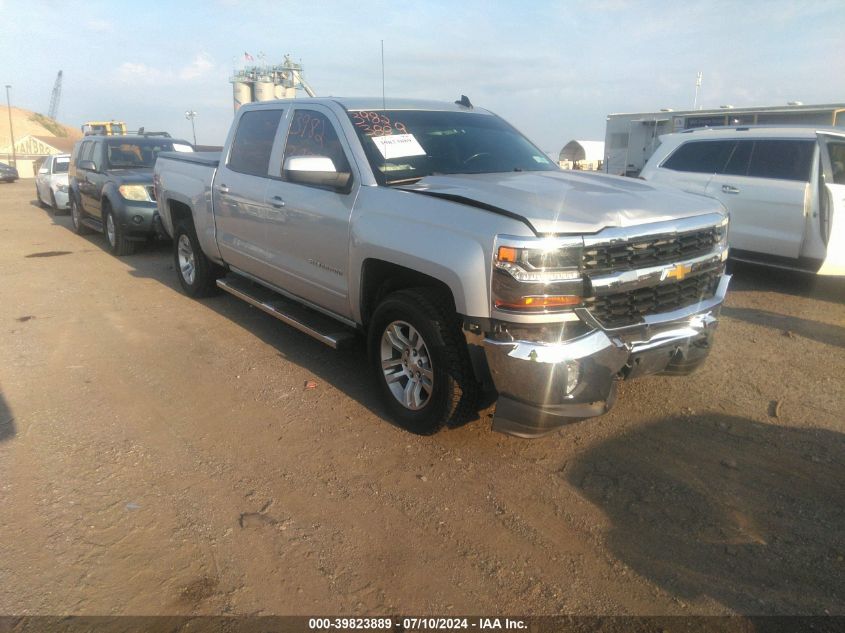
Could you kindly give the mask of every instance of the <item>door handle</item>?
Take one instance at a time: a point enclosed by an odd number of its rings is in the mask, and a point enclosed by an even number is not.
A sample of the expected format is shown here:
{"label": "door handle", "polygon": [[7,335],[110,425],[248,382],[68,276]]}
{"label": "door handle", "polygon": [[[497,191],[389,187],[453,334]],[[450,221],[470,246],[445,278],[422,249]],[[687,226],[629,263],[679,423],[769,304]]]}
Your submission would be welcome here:
{"label": "door handle", "polygon": [[273,196],[271,199],[271,205],[275,208],[281,208],[285,207],[285,201],[279,196]]}
{"label": "door handle", "polygon": [[722,190],[724,193],[737,194],[741,191],[736,187],[729,185],[722,185]]}
{"label": "door handle", "polygon": [[229,188],[224,184],[219,184],[218,186],[217,184],[217,190],[221,193],[225,193],[223,194],[229,193]]}

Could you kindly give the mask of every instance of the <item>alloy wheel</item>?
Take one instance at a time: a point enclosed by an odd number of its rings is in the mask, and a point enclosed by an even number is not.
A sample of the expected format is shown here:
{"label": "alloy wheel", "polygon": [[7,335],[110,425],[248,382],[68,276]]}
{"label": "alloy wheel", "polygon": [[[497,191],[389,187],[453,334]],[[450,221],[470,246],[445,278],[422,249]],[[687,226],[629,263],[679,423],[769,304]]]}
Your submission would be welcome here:
{"label": "alloy wheel", "polygon": [[394,321],[385,328],[382,336],[380,348],[380,357],[383,374],[388,388],[395,399],[407,409],[416,411],[422,409],[430,401],[433,390],[433,370],[430,353],[423,338],[416,328],[404,321]]}
{"label": "alloy wheel", "polygon": [[185,282],[189,285],[193,285],[196,275],[196,268],[194,251],[189,237],[184,233],[179,236],[177,252],[180,272]]}
{"label": "alloy wheel", "polygon": [[108,213],[106,217],[106,232],[108,241],[111,246],[114,246],[116,242],[116,232],[115,225],[112,213]]}

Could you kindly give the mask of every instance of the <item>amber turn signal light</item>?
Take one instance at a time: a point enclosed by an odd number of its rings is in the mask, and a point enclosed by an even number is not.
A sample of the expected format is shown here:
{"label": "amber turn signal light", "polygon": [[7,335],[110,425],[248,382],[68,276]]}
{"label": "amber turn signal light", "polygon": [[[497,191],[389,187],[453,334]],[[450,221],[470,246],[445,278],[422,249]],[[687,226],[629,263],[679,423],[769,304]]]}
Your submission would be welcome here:
{"label": "amber turn signal light", "polygon": [[517,249],[512,247],[500,246],[498,249],[497,260],[501,262],[509,262],[516,263],[518,255]]}
{"label": "amber turn signal light", "polygon": [[575,306],[581,304],[581,297],[572,295],[542,295],[540,296],[527,296],[521,297],[515,302],[507,302],[498,300],[494,303],[497,308],[515,310],[538,310],[559,308]]}

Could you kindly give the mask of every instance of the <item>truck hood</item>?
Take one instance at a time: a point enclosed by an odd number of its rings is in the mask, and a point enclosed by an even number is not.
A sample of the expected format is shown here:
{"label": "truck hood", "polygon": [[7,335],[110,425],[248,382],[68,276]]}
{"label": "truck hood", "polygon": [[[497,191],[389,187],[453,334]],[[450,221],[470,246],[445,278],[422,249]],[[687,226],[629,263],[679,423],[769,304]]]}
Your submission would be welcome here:
{"label": "truck hood", "polygon": [[448,199],[460,203],[483,208],[521,219],[527,223],[539,234],[587,234],[597,232],[607,227],[623,227],[700,215],[713,212],[724,212],[722,205],[714,199],[677,190],[635,179],[594,173],[546,171],[481,174],[464,174],[429,176],[401,189]]}
{"label": "truck hood", "polygon": [[134,169],[112,169],[105,172],[112,180],[118,184],[153,184],[153,168],[136,168]]}

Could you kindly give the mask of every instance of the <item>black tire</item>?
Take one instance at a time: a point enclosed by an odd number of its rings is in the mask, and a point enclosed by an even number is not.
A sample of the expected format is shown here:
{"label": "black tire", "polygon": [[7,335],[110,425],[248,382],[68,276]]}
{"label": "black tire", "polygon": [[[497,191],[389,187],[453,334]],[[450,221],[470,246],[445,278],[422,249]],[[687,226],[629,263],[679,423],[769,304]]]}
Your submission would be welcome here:
{"label": "black tire", "polygon": [[75,233],[79,235],[84,235],[90,233],[91,231],[86,225],[82,223],[82,212],[76,199],[71,194],[70,201],[71,206],[70,211],[72,223],[72,228]]}
{"label": "black tire", "polygon": [[[377,307],[370,322],[368,337],[368,350],[371,367],[384,403],[392,418],[402,427],[417,434],[432,434],[446,424],[453,425],[461,424],[476,414],[480,387],[474,376],[468,351],[461,330],[461,324],[448,293],[432,288],[416,288],[398,291],[386,297]],[[409,342],[412,327],[422,340],[422,346],[417,342],[418,356],[412,358],[407,354],[415,352],[409,346],[404,353],[391,339],[388,329],[396,336],[397,329]],[[407,403],[409,389],[418,391],[419,402],[407,404],[400,401],[395,391],[400,391]],[[396,370],[390,374],[394,379],[389,384],[385,373],[384,362],[392,363]],[[425,384],[426,377],[419,372],[427,367],[431,375],[430,384]],[[424,355],[429,363],[417,364]],[[418,382],[412,384],[414,374]],[[417,387],[421,379],[424,386]]]}
{"label": "black tire", "polygon": [[182,222],[176,226],[173,237],[174,266],[181,285],[186,294],[194,298],[200,298],[210,296],[217,293],[219,289],[215,281],[225,273],[224,269],[207,258],[200,246],[192,223]]}
{"label": "black tire", "polygon": [[36,193],[37,201],[38,205],[42,207],[42,208],[47,206],[43,201],[40,196],[40,192],[37,186],[36,187]]}
{"label": "black tire", "polygon": [[59,211],[55,196],[52,190],[50,190],[50,206],[51,210],[55,215]]}
{"label": "black tire", "polygon": [[104,208],[103,219],[103,231],[105,235],[107,244],[111,253],[117,256],[126,256],[134,253],[136,248],[136,242],[127,240],[123,230],[116,218],[112,209],[108,206]]}

